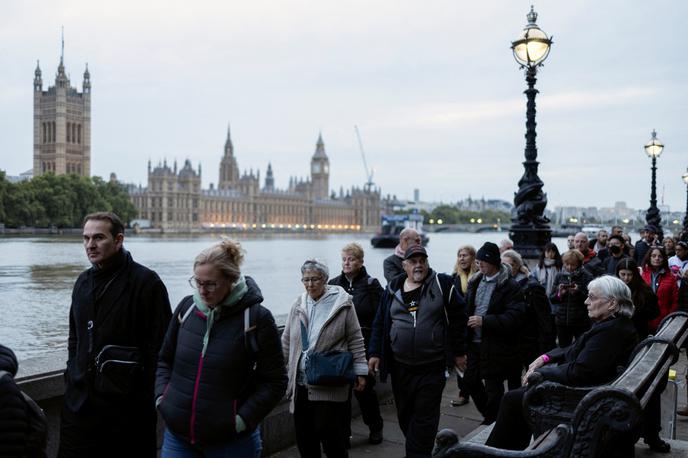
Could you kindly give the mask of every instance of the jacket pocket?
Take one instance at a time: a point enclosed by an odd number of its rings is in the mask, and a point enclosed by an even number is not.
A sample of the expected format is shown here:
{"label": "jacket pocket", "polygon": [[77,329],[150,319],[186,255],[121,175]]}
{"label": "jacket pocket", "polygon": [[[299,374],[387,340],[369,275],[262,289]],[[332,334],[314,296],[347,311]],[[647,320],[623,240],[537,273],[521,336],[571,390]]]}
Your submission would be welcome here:
{"label": "jacket pocket", "polygon": [[138,385],[143,369],[140,352],[137,347],[132,347],[113,345],[105,345],[96,357],[95,364],[96,373],[94,382],[94,386],[97,391],[104,394],[124,396],[132,394]]}

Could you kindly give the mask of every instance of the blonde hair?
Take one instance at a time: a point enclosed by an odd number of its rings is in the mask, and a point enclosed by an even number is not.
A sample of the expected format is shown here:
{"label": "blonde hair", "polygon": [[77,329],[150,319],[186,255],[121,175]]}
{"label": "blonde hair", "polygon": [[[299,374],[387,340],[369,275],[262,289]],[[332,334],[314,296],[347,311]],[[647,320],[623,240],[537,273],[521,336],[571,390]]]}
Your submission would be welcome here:
{"label": "blonde hair", "polygon": [[469,270],[470,271],[464,272],[470,276],[477,271],[475,263],[476,252],[475,248],[471,245],[462,245],[457,251],[457,259],[453,271],[454,274],[458,274],[461,270],[460,265],[459,267],[458,257],[461,251],[466,251],[472,259]]}
{"label": "blonde hair", "polygon": [[344,253],[350,254],[359,260],[363,261],[364,257],[364,251],[362,247],[357,243],[353,242],[344,246],[341,251]]}
{"label": "blonde hair", "polygon": [[206,249],[196,256],[194,263],[194,269],[199,265],[210,264],[216,268],[229,280],[233,283],[237,281],[241,275],[240,266],[243,262],[244,258],[244,252],[239,242],[224,237],[221,242]]}
{"label": "blonde hair", "polygon": [[501,253],[501,257],[506,257],[510,259],[515,262],[517,268],[516,270],[526,275],[531,274],[528,268],[525,264],[520,254],[514,250],[509,249]]}
{"label": "blonde hair", "polygon": [[571,249],[562,254],[562,261],[566,263],[570,263],[575,260],[578,263],[579,267],[583,264],[584,256],[579,250],[575,249]]}

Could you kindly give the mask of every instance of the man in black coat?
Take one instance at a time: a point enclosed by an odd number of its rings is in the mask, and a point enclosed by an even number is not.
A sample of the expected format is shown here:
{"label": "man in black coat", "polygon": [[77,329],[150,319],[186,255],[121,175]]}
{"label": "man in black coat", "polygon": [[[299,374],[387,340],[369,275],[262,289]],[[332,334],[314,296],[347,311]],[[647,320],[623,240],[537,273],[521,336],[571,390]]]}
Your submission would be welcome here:
{"label": "man in black coat", "polygon": [[504,391],[504,380],[508,380],[510,390],[520,386],[521,367],[518,349],[518,336],[525,314],[525,305],[521,287],[510,275],[510,268],[501,264],[499,249],[495,243],[487,242],[478,251],[476,256],[480,272],[475,274],[469,282],[466,297],[468,320],[467,346],[468,350],[468,364],[464,379],[478,409],[484,417],[484,424],[489,424],[495,421]]}
{"label": "man in black coat", "polygon": [[636,242],[634,251],[633,258],[638,266],[642,267],[645,256],[651,247],[657,245],[656,238],[658,230],[656,226],[652,225],[646,225],[644,229],[644,235],[642,239]]}
{"label": "man in black coat", "polygon": [[64,405],[61,418],[59,457],[110,456],[156,456],[156,415],[153,393],[157,355],[171,316],[171,311],[166,288],[155,272],[135,262],[123,247],[124,227],[118,216],[113,213],[100,212],[88,215],[84,218],[83,239],[86,255],[93,266],[80,274],[74,286],[69,320],[68,358],[65,379]]}
{"label": "man in black coat", "polygon": [[602,261],[602,266],[605,274],[615,276],[618,263],[623,259],[631,257],[624,253],[624,249],[625,241],[621,235],[612,235],[607,242],[607,250],[609,251],[610,255]]}

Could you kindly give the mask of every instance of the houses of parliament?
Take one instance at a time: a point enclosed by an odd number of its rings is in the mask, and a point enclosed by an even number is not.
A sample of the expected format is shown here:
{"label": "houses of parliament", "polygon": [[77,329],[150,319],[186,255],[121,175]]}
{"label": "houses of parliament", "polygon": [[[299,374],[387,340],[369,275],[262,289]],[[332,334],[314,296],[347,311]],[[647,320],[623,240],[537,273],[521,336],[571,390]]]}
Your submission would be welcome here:
{"label": "houses of parliament", "polygon": [[310,178],[304,179],[290,178],[288,189],[276,189],[272,165],[268,164],[264,182],[260,178],[260,172],[248,171],[240,172],[228,128],[223,154],[220,160],[217,187],[211,185],[209,189],[201,189],[201,166],[194,168],[188,158],[180,169],[176,162],[171,166],[165,161],[153,167],[149,160],[147,188],[129,186],[129,194],[138,211],[139,218],[150,222],[151,226],[167,232],[180,232],[204,229],[232,230],[277,229],[358,231],[379,224],[382,203],[379,189],[354,187],[346,192],[330,193],[329,181],[330,165],[321,134],[317,140],[315,150],[310,160]]}

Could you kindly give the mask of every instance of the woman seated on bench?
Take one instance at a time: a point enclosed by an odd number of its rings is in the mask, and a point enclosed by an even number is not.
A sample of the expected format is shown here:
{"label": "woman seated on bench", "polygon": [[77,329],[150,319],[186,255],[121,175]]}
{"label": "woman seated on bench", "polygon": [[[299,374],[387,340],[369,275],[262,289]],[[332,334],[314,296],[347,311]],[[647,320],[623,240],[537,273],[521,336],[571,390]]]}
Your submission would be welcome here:
{"label": "woman seated on bench", "polygon": [[585,303],[593,326],[571,345],[565,348],[557,348],[540,356],[532,362],[523,378],[523,387],[508,392],[502,399],[496,423],[485,445],[504,449],[523,450],[529,445],[532,433],[523,415],[522,403],[528,378],[533,372],[537,372],[546,380],[553,381],[570,386],[588,386],[601,385],[612,381],[617,375],[617,367],[626,365],[629,357],[638,340],[635,328],[631,319],[634,309],[629,288],[618,278],[606,275],[589,282],[588,293]]}

